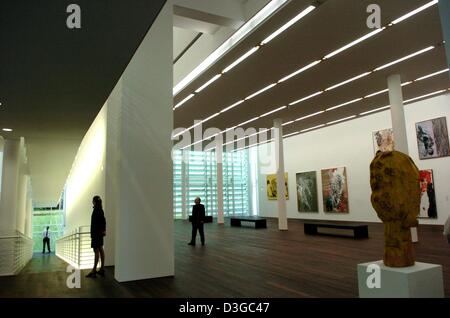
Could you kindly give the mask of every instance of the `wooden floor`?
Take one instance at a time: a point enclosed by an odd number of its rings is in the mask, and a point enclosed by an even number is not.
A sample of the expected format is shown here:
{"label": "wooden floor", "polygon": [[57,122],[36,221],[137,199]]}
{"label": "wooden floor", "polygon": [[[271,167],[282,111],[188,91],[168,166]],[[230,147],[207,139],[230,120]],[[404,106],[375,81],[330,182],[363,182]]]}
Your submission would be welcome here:
{"label": "wooden floor", "polygon": [[[370,239],[362,240],[324,236],[304,236],[302,222],[297,220],[289,220],[289,232],[278,232],[276,220],[268,220],[268,229],[232,228],[228,225],[206,224],[206,246],[187,247],[190,233],[190,224],[185,221],[175,221],[175,250],[176,272],[175,277],[156,279],[119,284],[113,278],[113,268],[107,268],[107,278],[88,279],[83,276],[80,289],[71,290],[66,287],[67,274],[65,270],[66,265],[53,255],[43,255],[37,254],[19,276],[0,278],[0,297],[203,297],[223,297],[227,298],[240,297],[315,297],[328,298],[358,297],[356,267],[358,263],[378,260],[382,258],[383,248],[383,229],[381,224],[369,224]],[[419,230],[420,243],[416,244],[417,261],[443,265],[446,297],[450,297],[450,246],[442,234],[442,226],[421,226]]]}

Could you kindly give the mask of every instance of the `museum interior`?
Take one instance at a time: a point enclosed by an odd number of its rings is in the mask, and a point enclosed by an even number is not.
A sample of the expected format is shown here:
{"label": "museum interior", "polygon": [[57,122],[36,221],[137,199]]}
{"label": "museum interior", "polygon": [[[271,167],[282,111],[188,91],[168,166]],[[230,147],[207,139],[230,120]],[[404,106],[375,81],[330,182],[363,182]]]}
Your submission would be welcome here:
{"label": "museum interior", "polygon": [[1,71],[0,76],[0,297],[5,298],[107,298],[246,298],[450,298],[450,0],[228,0],[166,0],[124,2],[119,0],[31,1],[2,1],[0,8]]}

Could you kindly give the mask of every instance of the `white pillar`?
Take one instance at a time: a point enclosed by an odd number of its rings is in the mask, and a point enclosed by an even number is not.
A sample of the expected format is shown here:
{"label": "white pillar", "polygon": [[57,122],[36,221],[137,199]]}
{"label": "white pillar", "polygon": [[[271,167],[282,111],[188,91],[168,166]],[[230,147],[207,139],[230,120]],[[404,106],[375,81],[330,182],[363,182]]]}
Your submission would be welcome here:
{"label": "white pillar", "polygon": [[406,126],[404,111],[402,89],[401,83],[401,79],[400,75],[392,75],[388,77],[389,96],[391,108],[391,114],[395,143],[395,148],[396,150],[406,154],[409,154],[407,139]]}
{"label": "white pillar", "polygon": [[[409,155],[409,150],[408,146],[406,124],[404,112],[403,98],[401,82],[401,77],[397,74],[388,77],[388,82],[389,96],[391,108],[391,117],[394,136],[395,144],[395,149],[405,154]],[[411,228],[412,242],[418,242],[418,237],[417,228]]]}
{"label": "white pillar", "polygon": [[288,230],[287,213],[286,200],[285,185],[286,181],[285,178],[284,159],[283,138],[282,119],[274,119],[275,145],[276,166],[277,182],[277,200],[278,216],[279,230]]}
{"label": "white pillar", "polygon": [[182,153],[182,157],[181,155],[182,160],[181,167],[181,199],[182,219],[184,220],[188,219],[187,204],[186,205],[187,195],[187,189],[188,185],[187,178],[187,163],[189,159],[189,155],[187,151],[181,149]]}
{"label": "white pillar", "polygon": [[218,161],[217,164],[217,197],[218,217],[218,224],[224,224],[224,214],[223,193],[223,163]]}
{"label": "white pillar", "polygon": [[[173,41],[172,1],[168,1],[159,14],[122,75],[121,86],[122,95],[118,109],[120,116],[110,116],[118,119],[119,134],[116,146],[120,155],[115,174],[118,187],[115,227],[115,278],[120,282],[174,276],[173,200],[173,169],[171,156],[172,146],[171,138],[173,126],[173,63],[172,59]],[[106,187],[107,196],[109,186],[107,182]]]}
{"label": "white pillar", "polygon": [[19,140],[4,140],[3,156],[2,185],[0,203],[0,230],[9,232],[17,230],[17,216],[16,214],[18,206],[18,201],[20,158],[20,152],[21,144]]}

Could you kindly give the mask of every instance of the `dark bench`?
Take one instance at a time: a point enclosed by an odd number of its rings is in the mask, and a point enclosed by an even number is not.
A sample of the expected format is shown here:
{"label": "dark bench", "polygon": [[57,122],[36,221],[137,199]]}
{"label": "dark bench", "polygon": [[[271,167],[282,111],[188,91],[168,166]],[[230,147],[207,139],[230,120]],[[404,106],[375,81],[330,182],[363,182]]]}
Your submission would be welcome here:
{"label": "dark bench", "polygon": [[[213,223],[213,217],[211,216],[205,216],[204,223]],[[189,218],[189,222],[192,222],[192,217],[190,214]]]}
{"label": "dark bench", "polygon": [[252,216],[241,216],[237,217],[231,217],[230,221],[230,225],[238,227],[242,226],[242,222],[249,222],[254,223],[256,229],[261,228],[267,228],[267,223],[266,219],[260,217]]}
{"label": "dark bench", "polygon": [[[351,236],[358,239],[368,238],[368,225],[364,224],[354,223],[348,223],[320,222],[304,222],[304,233],[307,235],[315,235],[319,234],[326,235],[343,236],[347,237]],[[319,229],[327,229],[325,230],[319,231]]]}

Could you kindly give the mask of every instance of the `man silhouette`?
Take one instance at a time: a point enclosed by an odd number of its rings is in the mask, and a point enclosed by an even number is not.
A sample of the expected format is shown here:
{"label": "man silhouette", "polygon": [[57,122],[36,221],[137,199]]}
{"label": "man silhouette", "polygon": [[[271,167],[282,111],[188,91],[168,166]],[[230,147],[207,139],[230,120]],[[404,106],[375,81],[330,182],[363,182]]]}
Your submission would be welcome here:
{"label": "man silhouette", "polygon": [[45,230],[43,232],[43,252],[41,253],[45,253],[45,248],[47,245],[48,252],[51,253],[50,246],[50,239],[49,226],[47,226]]}
{"label": "man silhouette", "polygon": [[193,206],[192,215],[191,222],[192,220],[192,236],[191,241],[187,244],[190,245],[195,246],[196,242],[197,229],[199,231],[202,245],[205,245],[204,227],[205,213],[205,209],[204,205],[200,204],[201,200],[198,196],[195,200],[195,205]]}

